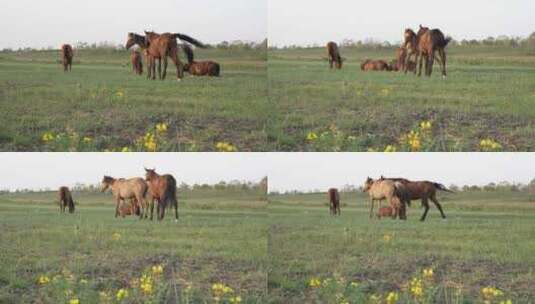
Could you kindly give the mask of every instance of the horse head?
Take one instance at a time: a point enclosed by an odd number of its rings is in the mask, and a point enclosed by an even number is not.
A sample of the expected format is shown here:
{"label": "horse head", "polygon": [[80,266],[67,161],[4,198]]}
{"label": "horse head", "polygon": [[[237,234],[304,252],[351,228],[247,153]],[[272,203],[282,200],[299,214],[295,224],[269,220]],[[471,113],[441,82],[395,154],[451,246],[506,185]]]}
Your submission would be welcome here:
{"label": "horse head", "polygon": [[108,176],[104,176],[101,182],[101,192],[103,192],[107,190],[110,187],[114,180],[112,177]]}
{"label": "horse head", "polygon": [[367,192],[371,187],[372,186],[374,181],[373,180],[372,178],[368,177],[367,178],[363,186],[363,192]]}
{"label": "horse head", "polygon": [[144,167],[145,172],[146,170],[145,178],[148,182],[149,181],[158,176],[158,175],[155,170],[155,168],[151,169]]}

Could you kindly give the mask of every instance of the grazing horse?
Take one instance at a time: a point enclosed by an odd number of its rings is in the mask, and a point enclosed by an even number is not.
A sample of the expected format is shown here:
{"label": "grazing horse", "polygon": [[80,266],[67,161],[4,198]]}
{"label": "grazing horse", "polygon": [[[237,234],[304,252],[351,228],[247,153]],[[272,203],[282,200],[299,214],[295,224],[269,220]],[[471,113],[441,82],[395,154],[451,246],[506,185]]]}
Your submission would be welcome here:
{"label": "grazing horse", "polygon": [[418,75],[421,76],[423,62],[424,56],[426,59],[426,76],[431,76],[433,68],[435,58],[435,54],[438,50],[439,60],[441,64],[443,78],[447,77],[446,72],[446,54],[445,49],[451,40],[450,37],[445,38],[444,34],[438,29],[431,30],[427,27],[421,25],[417,35],[418,50],[420,58],[419,67],[419,71]]}
{"label": "grazing horse", "polygon": [[340,54],[338,46],[335,42],[329,42],[327,45],[328,59],[331,70],[334,66],[337,69],[341,69],[343,64],[343,60]]}
{"label": "grazing horse", "polygon": [[203,48],[206,47],[201,42],[189,36],[178,33],[171,33],[157,34],[153,32],[149,32],[145,31],[146,37],[148,41],[148,46],[147,51],[149,55],[149,62],[148,67],[152,74],[152,79],[155,80],[155,59],[159,59],[163,60],[163,69],[162,80],[165,79],[168,65],[167,57],[171,58],[177,69],[177,81],[180,81],[183,76],[183,67],[177,54],[178,48],[177,39],[188,42],[196,46]]}
{"label": "grazing horse", "polygon": [[374,180],[368,177],[364,184],[363,188],[363,192],[367,192],[369,196],[371,204],[369,217],[373,219],[373,210],[375,201],[378,200],[379,202],[379,210],[381,207],[381,203],[385,198],[394,211],[393,214],[393,218],[395,218],[399,215],[400,219],[406,220],[405,204],[403,200],[396,196],[398,192],[397,193],[395,182],[390,180]]}
{"label": "grazing horse", "polygon": [[206,61],[196,62],[194,59],[194,54],[192,49],[189,45],[185,44],[182,47],[187,58],[188,63],[184,65],[184,71],[188,72],[192,75],[197,76],[213,76],[217,77],[220,76],[220,66],[218,63],[211,61]]}
{"label": "grazing horse", "polygon": [[338,189],[334,188],[330,188],[328,191],[329,201],[330,214],[333,215],[341,215],[340,202],[340,198],[339,194]]}
{"label": "grazing horse", "polygon": [[116,179],[109,176],[104,176],[101,183],[101,191],[104,192],[110,187],[116,203],[115,217],[119,216],[121,202],[124,203],[128,199],[132,200],[135,199],[139,208],[139,216],[142,220],[144,214],[147,218],[147,205],[145,197],[148,189],[147,183],[141,178],[134,178],[128,179],[120,178]]}
{"label": "grazing horse", "polygon": [[60,212],[65,214],[65,210],[67,206],[69,210],[69,213],[74,213],[75,209],[75,204],[73,200],[72,195],[68,187],[63,186],[59,188],[58,194],[60,207]]}
{"label": "grazing horse", "polygon": [[454,193],[454,192],[448,189],[443,185],[439,183],[427,181],[410,181],[404,178],[386,178],[382,176],[380,180],[386,181],[389,180],[395,182],[403,184],[405,187],[404,199],[409,201],[409,205],[411,200],[420,199],[425,210],[420,220],[425,221],[429,208],[428,200],[431,200],[439,210],[443,219],[446,218],[441,205],[438,201],[436,197],[436,193],[438,190],[447,192]]}
{"label": "grazing horse", "polygon": [[[164,220],[165,209],[169,203],[174,207],[175,213],[175,221],[178,221],[178,204],[176,194],[176,181],[173,176],[168,174],[164,175],[160,175],[156,173],[155,169],[149,169],[145,168],[146,174],[146,179],[149,189],[153,201],[157,200],[158,204],[157,208],[158,218],[159,221]],[[152,219],[154,203],[152,201],[151,206],[151,219]]]}
{"label": "grazing horse", "polygon": [[382,60],[374,60],[366,59],[361,65],[361,70],[364,71],[391,71],[390,67],[388,63]]}
{"label": "grazing horse", "polygon": [[61,51],[62,63],[64,68],[64,72],[71,71],[72,69],[72,61],[74,54],[72,46],[68,44],[63,44],[61,47]]}
{"label": "grazing horse", "polygon": [[131,54],[131,62],[133,71],[138,75],[142,75],[143,73],[143,66],[141,53],[138,51],[133,51]]}

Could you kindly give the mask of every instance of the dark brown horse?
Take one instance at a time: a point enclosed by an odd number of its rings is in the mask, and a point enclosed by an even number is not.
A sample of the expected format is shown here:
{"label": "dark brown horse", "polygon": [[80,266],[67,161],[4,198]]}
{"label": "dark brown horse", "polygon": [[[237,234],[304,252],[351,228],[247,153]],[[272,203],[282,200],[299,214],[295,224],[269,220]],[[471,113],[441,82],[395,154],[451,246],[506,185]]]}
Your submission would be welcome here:
{"label": "dark brown horse", "polygon": [[341,69],[343,64],[343,59],[340,54],[340,52],[338,46],[335,42],[329,42],[327,45],[328,59],[331,70],[334,66],[337,69]]}
{"label": "dark brown horse", "polygon": [[63,44],[61,47],[61,51],[62,63],[64,68],[64,72],[71,71],[72,69],[72,62],[74,55],[73,49],[71,45],[67,44]]}
{"label": "dark brown horse", "polygon": [[153,202],[151,204],[151,220],[153,215],[154,199],[158,202],[157,206],[158,220],[164,220],[165,210],[168,205],[169,204],[174,207],[175,213],[175,221],[178,221],[178,204],[176,194],[176,181],[173,176],[168,174],[164,175],[160,175],[156,173],[155,169],[149,169],[145,168],[146,174],[146,179]]}
{"label": "dark brown horse", "polygon": [[75,209],[75,204],[73,200],[72,195],[68,187],[63,186],[59,188],[58,195],[60,207],[60,212],[65,214],[65,210],[68,206],[68,208],[69,213],[74,213]]}
{"label": "dark brown horse", "polygon": [[163,62],[163,69],[162,80],[165,79],[168,65],[167,57],[171,58],[177,69],[177,81],[180,81],[183,76],[183,67],[177,54],[178,48],[177,39],[188,42],[196,46],[203,48],[205,47],[203,43],[189,36],[178,33],[171,33],[157,34],[153,32],[149,32],[145,31],[146,38],[148,41],[148,46],[147,51],[149,55],[149,60],[148,67],[152,74],[152,79],[155,79],[155,60],[160,58]]}
{"label": "dark brown horse", "polygon": [[220,66],[218,63],[211,61],[206,61],[196,62],[194,59],[194,54],[192,49],[189,45],[185,44],[182,47],[187,58],[188,62],[184,66],[184,70],[192,75],[197,76],[212,76],[216,77],[220,76]]}
{"label": "dark brown horse", "polygon": [[445,49],[451,40],[450,36],[446,38],[442,32],[438,29],[431,30],[427,27],[421,25],[417,35],[418,50],[420,58],[419,67],[419,71],[418,75],[421,76],[422,67],[424,57],[426,60],[426,76],[431,76],[435,59],[435,54],[438,50],[439,60],[442,70],[442,74],[445,79],[446,75],[446,54]]}
{"label": "dark brown horse", "polygon": [[361,65],[361,70],[364,71],[390,71],[391,69],[388,63],[382,60],[374,60],[366,59]]}
{"label": "dark brown horse", "polygon": [[439,183],[427,181],[410,181],[404,178],[386,178],[382,176],[380,180],[390,180],[402,184],[406,187],[405,190],[403,199],[408,200],[408,204],[410,204],[410,200],[420,199],[425,210],[420,220],[424,222],[429,210],[429,199],[433,202],[440,212],[443,219],[446,218],[441,205],[438,201],[436,197],[436,193],[438,190],[447,192],[454,193],[454,192],[448,189],[443,185]]}
{"label": "dark brown horse", "polygon": [[131,62],[133,71],[138,75],[142,75],[143,73],[143,66],[141,53],[138,51],[135,51],[131,52]]}
{"label": "dark brown horse", "polygon": [[340,196],[337,188],[330,188],[328,191],[329,202],[330,214],[332,215],[336,215],[340,216],[341,215],[340,202]]}

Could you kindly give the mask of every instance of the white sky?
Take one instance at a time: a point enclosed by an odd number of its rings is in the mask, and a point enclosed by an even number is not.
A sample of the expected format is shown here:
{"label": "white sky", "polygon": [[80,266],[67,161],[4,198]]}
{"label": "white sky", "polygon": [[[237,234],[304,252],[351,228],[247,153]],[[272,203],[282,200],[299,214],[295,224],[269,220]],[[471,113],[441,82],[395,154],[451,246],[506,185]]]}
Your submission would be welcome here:
{"label": "white sky", "polygon": [[526,37],[535,30],[535,1],[531,0],[447,0],[443,1],[415,0],[396,1],[390,0],[337,0],[321,1],[299,0],[269,0],[269,44],[279,46],[295,44],[304,45],[315,43],[323,44],[329,41],[340,41],[347,38],[357,40],[372,38],[377,40],[394,42],[401,41],[404,29],[408,27],[417,28],[420,23],[433,28],[439,28],[456,39],[473,38],[477,39],[500,35],[519,36]]}
{"label": "white sky", "polygon": [[0,27],[2,31],[0,38],[0,48],[37,47],[45,47],[52,46],[58,48],[62,43],[91,42],[109,41],[124,44],[128,32],[141,32],[146,29],[152,29],[158,32],[174,32],[185,33],[206,43],[237,40],[260,41],[267,37],[267,0],[151,0],[92,0],[88,1],[78,0],[48,0],[44,1],[28,0],[2,0],[0,6]]}
{"label": "white sky", "polygon": [[344,153],[340,154],[328,153],[291,153],[287,154],[273,154],[269,161],[275,164],[269,174],[269,191],[279,191],[298,190],[305,191],[318,189],[325,192],[329,187],[340,187],[347,184],[361,186],[367,177],[378,178],[382,175],[389,177],[404,177],[415,180],[430,180],[448,185],[454,183],[458,185],[473,184],[479,185],[495,182],[503,181],[529,183],[535,176],[535,153],[406,153]]}
{"label": "white sky", "polygon": [[72,186],[77,182],[93,184],[99,183],[103,175],[110,175],[116,177],[132,177],[144,175],[143,167],[155,167],[159,173],[171,173],[176,177],[178,182],[212,184],[224,180],[258,181],[265,176],[269,176],[269,190],[285,191],[290,190],[324,190],[333,186],[340,187],[346,184],[360,186],[368,176],[378,178],[381,174],[392,177],[402,176],[413,180],[430,180],[447,184],[454,183],[458,185],[471,184],[482,184],[503,181],[529,183],[535,176],[535,153],[396,153],[392,154],[372,153],[235,153],[231,154],[215,153],[0,153],[0,161],[2,168],[0,175],[0,189],[16,189],[27,188],[31,189],[56,188],[62,185]]}
{"label": "white sky", "polygon": [[71,187],[78,182],[88,184],[99,184],[105,174],[115,177],[144,177],[145,172],[143,167],[154,168],[161,174],[173,174],[179,184],[184,181],[188,184],[201,183],[214,184],[222,180],[227,181],[236,180],[258,182],[267,175],[269,165],[262,160],[262,154],[246,153],[234,153],[230,154],[216,153],[0,153],[0,163],[2,167],[0,174],[0,189],[43,189],[48,188],[55,189],[63,185]]}

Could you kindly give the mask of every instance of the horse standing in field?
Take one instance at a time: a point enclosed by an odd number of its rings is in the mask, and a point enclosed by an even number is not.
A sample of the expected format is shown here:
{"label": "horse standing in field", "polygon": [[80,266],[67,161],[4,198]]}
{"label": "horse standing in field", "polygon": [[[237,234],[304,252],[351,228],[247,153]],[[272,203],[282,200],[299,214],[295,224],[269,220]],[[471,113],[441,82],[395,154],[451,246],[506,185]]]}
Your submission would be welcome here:
{"label": "horse standing in field", "polygon": [[421,76],[423,62],[424,56],[426,60],[426,76],[431,76],[435,59],[435,54],[438,50],[439,62],[441,65],[443,78],[446,78],[446,54],[445,49],[451,40],[450,36],[446,38],[442,32],[438,29],[431,30],[427,27],[420,26],[420,28],[417,34],[417,41],[418,45],[417,49],[419,53],[420,58],[418,75]]}
{"label": "horse standing in field", "polygon": [[59,188],[58,195],[60,207],[60,212],[65,214],[65,210],[68,206],[68,208],[69,213],[74,213],[75,209],[75,204],[73,200],[72,195],[68,187],[63,186]]}
{"label": "horse standing in field", "polygon": [[61,51],[62,63],[64,68],[64,72],[71,71],[72,69],[72,62],[74,55],[73,49],[71,45],[67,44],[63,44],[61,47]]}
{"label": "horse standing in field", "polygon": [[145,168],[146,174],[146,179],[152,199],[151,208],[151,220],[153,216],[154,200],[158,202],[157,206],[158,220],[160,221],[164,219],[165,213],[165,209],[169,204],[174,207],[175,213],[175,221],[178,221],[178,203],[176,195],[176,181],[173,176],[168,174],[164,175],[160,175],[156,173],[155,169],[149,169]]}
{"label": "horse standing in field", "polygon": [[334,66],[337,69],[341,69],[343,64],[343,59],[340,54],[338,46],[335,42],[329,42],[327,46],[328,59],[331,70]]}
{"label": "horse standing in field", "polygon": [[373,219],[373,211],[375,200],[379,201],[379,211],[381,208],[381,202],[386,199],[388,203],[393,210],[393,215],[391,216],[395,219],[399,215],[400,219],[406,220],[405,206],[404,202],[396,196],[397,192],[395,182],[390,180],[374,180],[368,177],[364,184],[363,188],[363,192],[367,192],[369,196],[371,205],[370,206],[370,212],[369,217]]}
{"label": "horse standing in field", "polygon": [[[145,56],[145,60],[147,64],[151,61],[149,51],[148,53],[149,42],[146,37],[135,33],[128,33],[126,45],[126,49],[130,49],[132,46],[137,45],[141,48],[143,53]],[[158,63],[159,77],[161,80],[161,60],[158,59]],[[149,80],[152,76],[151,71],[152,70],[148,69],[147,73],[147,77]]]}
{"label": "horse standing in field", "polygon": [[340,202],[340,196],[337,188],[330,188],[328,191],[329,202],[330,214],[332,215],[336,215],[340,216],[341,215]]}
{"label": "horse standing in field", "polygon": [[101,191],[104,192],[110,187],[116,203],[115,218],[120,214],[120,209],[121,201],[124,205],[126,199],[135,199],[139,209],[139,216],[142,220],[144,215],[147,219],[147,203],[145,198],[147,193],[148,187],[146,182],[141,178],[136,178],[126,179],[122,178],[116,179],[109,176],[104,176],[101,183]]}
{"label": "horse standing in field", "polygon": [[405,67],[407,55],[407,49],[403,47],[401,47],[396,50],[396,71],[401,70],[401,71],[405,70]]}
{"label": "horse standing in field", "polygon": [[183,67],[177,54],[178,48],[177,39],[188,42],[198,47],[204,48],[205,46],[199,41],[187,35],[176,33],[171,33],[157,34],[153,32],[149,32],[145,31],[146,37],[148,41],[148,46],[147,51],[149,55],[148,59],[149,59],[148,67],[152,74],[152,79],[155,80],[155,60],[160,58],[163,62],[163,73],[160,79],[165,80],[168,62],[167,57],[171,58],[177,69],[177,81],[180,81],[183,77]]}
{"label": "horse standing in field", "polygon": [[141,53],[138,51],[133,51],[131,54],[131,61],[133,72],[137,74],[138,75],[142,75],[143,73],[143,66]]}
{"label": "horse standing in field", "polygon": [[446,218],[441,205],[438,201],[436,197],[436,192],[440,190],[445,192],[454,193],[454,192],[448,189],[443,185],[439,183],[427,181],[410,181],[404,178],[386,178],[382,176],[380,180],[385,181],[390,181],[402,184],[405,186],[404,191],[404,199],[409,201],[409,205],[411,200],[420,199],[423,207],[425,208],[424,212],[420,220],[424,222],[430,207],[428,200],[431,200],[439,210],[443,219]]}
{"label": "horse standing in field", "polygon": [[374,60],[366,59],[361,65],[361,70],[364,71],[390,71],[391,69],[388,63],[382,60]]}
{"label": "horse standing in field", "polygon": [[[406,54],[404,66],[404,70],[405,74],[409,71],[409,64],[411,60],[411,57],[415,56],[415,61],[417,64],[419,55],[418,46],[418,39],[417,35],[412,29],[408,28],[407,28],[404,33],[404,42],[402,48],[406,49]],[[416,69],[414,69],[414,73],[416,74]]]}
{"label": "horse standing in field", "polygon": [[197,76],[212,76],[216,77],[220,76],[220,66],[218,63],[211,61],[206,61],[196,62],[194,59],[194,54],[192,49],[189,45],[185,44],[182,47],[187,58],[188,63],[184,65],[184,70],[192,75]]}

